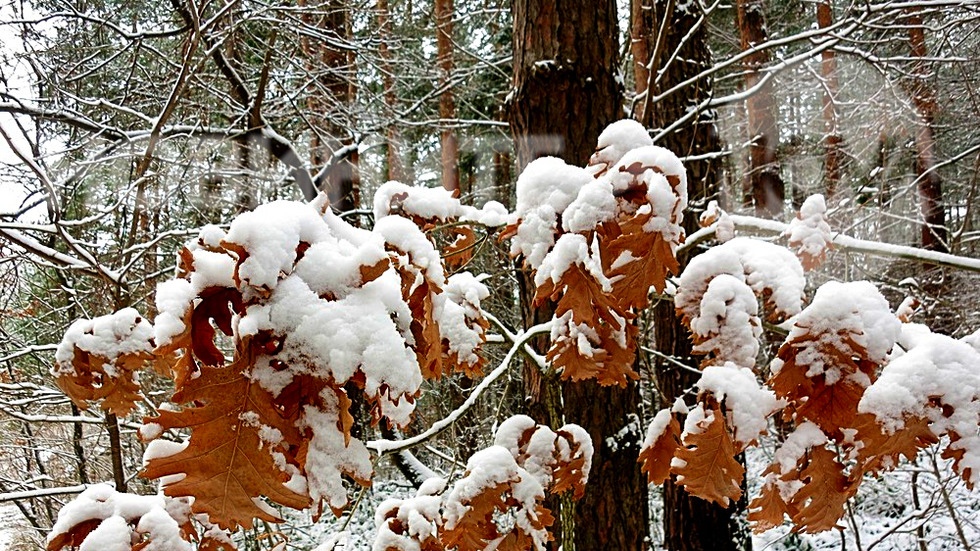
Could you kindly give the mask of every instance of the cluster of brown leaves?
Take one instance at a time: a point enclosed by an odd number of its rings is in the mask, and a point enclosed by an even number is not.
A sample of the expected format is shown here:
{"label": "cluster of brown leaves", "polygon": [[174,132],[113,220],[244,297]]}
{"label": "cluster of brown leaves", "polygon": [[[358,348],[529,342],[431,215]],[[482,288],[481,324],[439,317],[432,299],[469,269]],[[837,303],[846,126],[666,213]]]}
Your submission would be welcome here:
{"label": "cluster of brown leaves", "polygon": [[[313,491],[291,482],[299,476],[307,477],[307,456],[311,451],[313,428],[303,421],[313,410],[334,419],[346,448],[352,446],[351,388],[365,397],[375,424],[383,417],[381,401],[397,405],[401,399],[413,402],[416,394],[395,395],[385,383],[367,393],[365,372],[359,368],[349,380],[335,380],[319,365],[291,366],[289,362],[305,361],[279,355],[291,335],[265,330],[242,337],[233,328],[235,318],[247,318],[249,306],[264,305],[275,292],[266,285],[256,286],[242,276],[242,265],[252,255],[248,246],[240,243],[202,239],[179,253],[177,276],[191,282],[196,274],[195,250],[225,257],[234,265],[233,280],[200,288],[182,316],[183,331],[150,353],[101,358],[76,349],[72,371],[59,380],[71,398],[84,407],[87,400],[101,399],[103,409],[121,414],[129,413],[141,395],[131,374],[150,358],[161,372],[173,377],[176,387],[170,402],[181,407],[144,420],[157,428],[147,433],[152,439],[171,429],[188,430],[191,436],[181,450],[171,446],[165,452],[148,454],[143,476],[164,481],[163,492],[170,497],[193,496],[193,512],[207,514],[212,522],[223,528],[252,527],[255,518],[277,522],[277,514],[260,500],[299,509],[311,506]],[[356,289],[394,270],[401,279],[402,298],[413,314],[405,345],[413,350],[423,377],[436,378],[450,372],[480,373],[484,359],[475,353],[461,359],[441,334],[436,314],[436,298],[447,281],[440,271],[416,262],[412,255],[388,244],[388,257],[359,268],[360,281],[351,284]],[[276,393],[263,386],[255,372],[259,370],[294,373],[293,379]],[[353,467],[341,458],[336,466],[339,472],[365,487],[370,484],[370,471]],[[466,324],[482,336],[488,325],[476,305],[466,303]],[[310,248],[311,243],[299,242],[295,249],[294,268]],[[327,503],[337,515],[347,500]],[[367,455],[362,443],[356,442],[358,449],[348,453]],[[329,302],[338,299],[327,292],[318,298]],[[451,246],[466,248],[458,239]],[[280,272],[280,279],[292,272]],[[176,482],[171,475],[183,475]]]}
{"label": "cluster of brown leaves", "polygon": [[[794,323],[789,335],[778,351],[767,386],[783,401],[781,416],[785,427],[808,425],[808,432],[819,435],[819,441],[797,442],[766,470],[766,482],[760,495],[751,501],[749,518],[758,532],[780,525],[787,515],[798,531],[817,532],[836,527],[848,499],[854,496],[864,476],[894,468],[902,457],[913,460],[918,451],[939,441],[927,416],[907,417],[901,427],[883,427],[873,414],[859,413],[858,404],[882,369],[885,358],[879,349],[874,357],[863,344],[871,338],[863,332],[882,328],[867,328],[816,318],[817,308],[808,315],[806,311]],[[725,506],[740,498],[743,470],[734,457],[741,451],[730,423],[732,412],[709,393],[701,392],[695,410],[703,418],[683,432],[678,412],[673,414],[660,433],[641,452],[640,459],[651,483],[662,483],[672,476],[691,494]],[[953,411],[935,396],[927,407],[949,418]],[[944,456],[958,462],[964,455],[963,449],[946,448]],[[687,323],[698,314],[679,308],[679,313]],[[788,460],[784,455],[800,448],[799,454]],[[957,469],[969,483],[971,472]],[[700,285],[701,295],[708,285]],[[952,441],[959,436],[949,432]]]}
{"label": "cluster of brown leaves", "polygon": [[[86,409],[91,401],[99,401],[101,410],[120,416],[129,414],[141,398],[140,387],[136,377],[137,373],[153,356],[149,351],[153,346],[151,326],[131,309],[91,321],[83,320],[77,323],[85,326],[81,335],[67,336],[60,348],[58,356],[63,358],[57,364],[54,370],[56,384],[79,408]],[[81,341],[86,338],[116,341],[111,343],[104,342],[89,350]],[[61,348],[69,348],[70,360],[64,361]],[[97,324],[102,326],[99,336],[93,334]],[[112,327],[112,335],[104,334],[107,325]],[[126,346],[113,346],[113,344],[125,344],[129,341]]]}
{"label": "cluster of brown leaves", "polygon": [[375,547],[384,551],[404,551],[410,549],[433,551],[481,551],[489,548],[508,551],[544,550],[544,544],[552,539],[547,530],[556,519],[543,504],[544,492],[558,494],[571,490],[574,500],[584,494],[591,457],[591,445],[587,435],[580,428],[567,426],[555,432],[523,417],[511,418],[523,424],[524,430],[514,432],[512,442],[498,436],[497,445],[474,454],[463,477],[450,488],[423,486],[416,497],[383,504]]}
{"label": "cluster of brown leaves", "polygon": [[[115,517],[123,521],[123,526],[108,526],[104,528],[114,532],[124,529],[128,531],[132,551],[172,549],[174,544],[173,540],[157,541],[154,536],[166,538],[171,534],[163,534],[170,529],[175,529],[181,539],[187,543],[186,549],[191,549],[191,543],[196,544],[197,551],[236,551],[236,547],[226,533],[215,529],[213,525],[198,519],[197,524],[201,527],[200,532],[192,519],[186,504],[167,498],[160,504],[155,496],[138,496],[112,493],[95,497],[92,504],[97,506],[86,508],[77,515],[73,524],[63,525],[59,522],[48,537],[46,551],[59,551],[63,549],[79,549],[90,535],[101,527],[106,520]],[[116,500],[120,496],[128,502],[124,507],[114,506],[111,502]],[[148,522],[142,523],[143,517],[154,517]],[[107,541],[104,535],[99,541]]]}
{"label": "cluster of brown leaves", "polygon": [[[564,272],[557,281],[549,279],[536,288],[533,304],[537,309],[548,303],[556,305],[556,319],[572,311],[570,323],[587,324],[593,334],[588,337],[592,349],[584,353],[569,334],[569,329],[553,341],[546,357],[566,380],[577,381],[594,379],[603,386],[617,385],[624,386],[639,377],[632,367],[635,352],[636,312],[649,305],[649,289],[662,293],[669,274],[677,274],[680,268],[673,252],[683,239],[683,231],[678,232],[675,241],[669,241],[664,232],[648,229],[656,211],[647,196],[649,177],[654,174],[665,177],[675,194],[674,211],[669,222],[677,224],[682,217],[681,175],[666,173],[662,167],[637,163],[617,168],[620,177],[628,179],[629,183],[614,190],[617,203],[617,216],[582,234],[588,242],[597,241],[603,276],[611,281],[611,289],[607,291],[594,275],[579,262]],[[520,224],[520,220],[503,229],[501,239],[515,235]],[[563,233],[560,226],[556,238]]]}
{"label": "cluster of brown leaves", "polygon": [[[158,353],[163,357],[179,352],[173,362],[177,387],[172,402],[185,405],[181,411],[163,411],[150,421],[168,429],[191,429],[188,447],[170,456],[150,458],[142,475],[153,479],[184,473],[184,479],[164,485],[167,496],[194,496],[194,511],[206,513],[221,527],[252,526],[253,518],[274,521],[279,519],[255,500],[262,497],[277,504],[300,509],[310,505],[310,498],[287,484],[295,474],[306,474],[306,457],[312,435],[309,429],[298,428],[305,408],[314,408],[339,418],[337,429],[343,433],[346,445],[350,446],[353,418],[345,385],[350,383],[364,390],[365,378],[360,371],[349,381],[335,381],[312,376],[298,376],[276,396],[251,377],[258,356],[282,371],[289,367],[275,357],[288,335],[274,335],[267,331],[235,340],[234,360],[226,366],[224,355],[215,343],[215,326],[230,338],[234,336],[231,325],[232,314],[244,315],[246,307],[264,300],[263,292],[252,293],[249,300],[235,287],[210,287],[201,292],[195,306],[185,314],[186,331]],[[428,270],[414,262],[410,254],[391,247],[391,258],[360,269],[362,286],[394,268],[401,278],[403,298],[412,310],[411,330],[414,350],[424,377],[439,378],[445,371],[479,372],[480,364],[459,366],[448,353],[434,316],[434,301],[441,285]],[[377,395],[363,394],[371,409],[374,423],[381,419],[380,398],[387,390],[383,384]],[[363,486],[371,483],[365,474],[340,463],[339,470]],[[224,247],[236,260],[236,273],[249,252],[234,243]],[[297,248],[297,263],[309,245],[301,242]],[[337,400],[324,400],[324,392],[336,394]],[[472,322],[485,329],[487,323],[480,318]],[[189,274],[193,272],[193,264],[181,266]],[[336,515],[341,509],[329,503]],[[396,399],[414,400],[407,394]]]}
{"label": "cluster of brown leaves", "polygon": [[89,402],[101,400],[100,409],[116,415],[124,416],[130,413],[140,399],[140,386],[134,376],[153,355],[145,353],[124,354],[114,358],[108,358],[96,355],[76,347],[71,362],[72,370],[62,370],[56,380],[58,386],[79,408],[86,409]]}
{"label": "cluster of brown leaves", "polygon": [[638,459],[643,464],[642,471],[647,473],[649,482],[660,485],[673,474],[678,484],[684,487],[689,493],[726,507],[741,497],[741,485],[744,469],[735,456],[744,450],[733,439],[721,406],[709,396],[704,398],[704,403],[698,405],[695,411],[703,416],[691,430],[682,434],[677,415],[673,412],[664,431],[656,440],[653,445],[642,450]]}
{"label": "cluster of brown leaves", "polygon": [[[779,463],[773,463],[764,473],[768,478],[759,495],[751,503],[748,517],[756,532],[761,532],[782,524],[784,515],[788,516],[795,525],[795,530],[812,533],[833,529],[844,513],[847,500],[855,494],[861,477],[845,473],[845,466],[840,462],[837,452],[822,444],[812,446],[799,458],[796,464],[786,471],[782,471]],[[789,485],[799,485],[787,502],[783,498],[781,488]]]}

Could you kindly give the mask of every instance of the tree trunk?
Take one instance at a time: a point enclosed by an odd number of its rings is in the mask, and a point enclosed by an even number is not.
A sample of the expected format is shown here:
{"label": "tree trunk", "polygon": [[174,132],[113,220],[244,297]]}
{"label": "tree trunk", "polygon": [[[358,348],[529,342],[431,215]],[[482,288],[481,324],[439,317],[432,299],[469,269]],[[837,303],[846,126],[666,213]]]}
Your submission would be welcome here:
{"label": "tree trunk", "polygon": [[[691,495],[668,479],[664,487],[664,545],[672,551],[725,551],[751,548],[745,528],[740,528],[733,509],[726,509]],[[702,23],[682,45],[681,40],[697,24],[701,14],[694,11],[674,11],[669,4],[672,0],[633,0],[648,5],[655,21],[670,17],[660,59],[665,61],[680,46],[679,55],[669,64],[654,61],[655,65],[662,66],[663,75],[654,92],[666,90],[698,74],[711,66],[710,52],[707,45],[707,30]],[[722,150],[712,111],[703,113],[664,137],[659,144],[681,156],[704,155]],[[656,350],[696,369],[699,363],[692,359],[690,335],[675,314],[672,302],[660,301],[654,310],[654,335]],[[665,128],[686,114],[689,106],[698,104],[711,96],[711,80],[701,79],[663,99],[644,115],[643,125]],[[686,162],[690,198],[693,204],[705,203],[719,194],[720,158]],[[656,363],[656,378],[662,404],[668,406],[684,394],[698,378],[696,374],[679,368],[673,363],[658,359]],[[697,213],[687,212],[684,224],[688,234],[697,229]],[[680,258],[681,266],[686,264],[688,258]]]}
{"label": "tree trunk", "polygon": [[[784,184],[780,177],[776,154],[779,137],[777,126],[777,108],[771,79],[763,85],[761,70],[769,60],[769,51],[759,51],[745,57],[745,78],[746,90],[759,89],[746,100],[749,136],[751,142],[747,183],[751,191],[756,215],[774,217],[782,213],[785,196]],[[745,51],[768,40],[762,0],[737,0],[737,11],[742,50]]]}
{"label": "tree trunk", "polygon": [[458,144],[455,129],[456,110],[451,82],[454,63],[453,50],[453,19],[454,13],[453,0],[435,0],[434,8],[437,38],[437,62],[439,74],[439,86],[441,90],[439,98],[439,113],[442,129],[440,133],[442,176],[443,188],[457,192],[460,188]]}
{"label": "tree trunk", "polygon": [[918,176],[918,190],[922,220],[921,239],[923,248],[943,252],[948,252],[946,223],[940,176],[935,169],[936,158],[934,128],[937,106],[937,102],[934,90],[928,81],[931,73],[925,62],[927,55],[923,22],[918,10],[912,10],[909,19],[909,41],[913,63],[910,93],[918,114],[918,123],[915,133],[916,157],[916,172]]}
{"label": "tree trunk", "polygon": [[[540,155],[553,155],[582,167],[595,149],[598,134],[608,124],[622,117],[622,88],[617,81],[618,53],[616,2],[610,0],[514,0],[514,77],[509,119],[516,143],[518,171]],[[584,497],[573,506],[565,500],[556,516],[560,525],[553,546],[565,551],[611,549],[626,551],[643,549],[647,531],[646,485],[639,471],[637,446],[615,445],[611,437],[638,420],[638,386],[602,388],[593,383],[565,384],[563,391],[554,379],[531,365],[525,367],[525,386],[528,411],[537,421],[559,426],[563,421],[581,424],[591,435],[595,448],[593,470]],[[526,325],[551,318],[550,308],[532,309],[529,304],[534,289],[525,275],[521,284],[522,312]]]}
{"label": "tree trunk", "polygon": [[301,17],[304,23],[316,26],[335,39],[334,44],[312,40],[306,33],[301,36],[301,48],[307,58],[307,65],[314,83],[307,100],[307,106],[314,133],[311,143],[311,161],[314,167],[329,167],[324,185],[332,206],[339,211],[347,211],[359,207],[359,191],[358,154],[351,129],[352,123],[349,107],[352,103],[356,92],[354,76],[354,50],[338,48],[335,44],[347,44],[351,35],[351,24],[349,8],[338,0],[329,0],[309,7],[307,0],[299,0],[299,6],[304,9]]}
{"label": "tree trunk", "polygon": [[390,12],[388,0],[378,0],[377,5],[379,36],[379,54],[381,61],[382,84],[383,88],[385,105],[391,118],[388,122],[385,135],[386,155],[386,169],[385,176],[387,180],[405,181],[404,169],[401,159],[398,145],[400,140],[397,123],[394,119],[396,113],[397,99],[394,84],[392,56],[390,51],[391,31]]}
{"label": "tree trunk", "polygon": [[[839,89],[839,82],[837,72],[835,54],[834,49],[828,48],[822,54],[821,69],[824,91],[822,102],[824,125],[825,161],[825,192],[828,198],[833,197],[837,191],[841,176],[841,164],[842,160],[841,143],[842,139],[838,128],[836,99]],[[821,0],[817,5],[817,20],[819,28],[824,29],[829,28],[832,24],[833,20],[831,0]]]}

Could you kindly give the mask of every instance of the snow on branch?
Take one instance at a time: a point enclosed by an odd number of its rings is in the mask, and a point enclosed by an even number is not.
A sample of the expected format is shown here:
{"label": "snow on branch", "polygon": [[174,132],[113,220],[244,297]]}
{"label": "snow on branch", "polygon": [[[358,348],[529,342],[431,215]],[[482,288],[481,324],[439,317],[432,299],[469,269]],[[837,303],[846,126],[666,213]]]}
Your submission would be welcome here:
{"label": "snow on branch", "polygon": [[[980,273],[980,259],[971,258],[906,246],[854,238],[841,233],[832,233],[832,245],[838,249],[869,254],[875,256],[891,258],[899,258],[955,268]],[[789,225],[778,221],[741,215],[728,215],[736,228],[748,232],[754,232],[769,235],[781,235],[789,229]],[[683,245],[678,248],[678,254],[688,251],[714,236],[717,229],[717,223],[701,229],[689,236]]]}

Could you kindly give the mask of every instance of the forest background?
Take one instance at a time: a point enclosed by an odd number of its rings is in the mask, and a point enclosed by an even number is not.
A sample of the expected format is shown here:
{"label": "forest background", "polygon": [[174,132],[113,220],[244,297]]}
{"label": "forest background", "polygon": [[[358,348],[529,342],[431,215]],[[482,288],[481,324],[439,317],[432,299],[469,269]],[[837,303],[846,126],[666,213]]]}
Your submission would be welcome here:
{"label": "forest background", "polygon": [[[686,163],[692,183],[688,229],[713,200],[729,212],[788,222],[811,193],[826,195],[832,229],[868,241],[918,247],[967,259],[927,270],[918,259],[838,247],[809,278],[814,287],[828,280],[873,280],[896,307],[907,295],[922,301],[917,320],[957,338],[980,328],[977,279],[978,217],[980,3],[967,0],[890,2],[773,1],[498,2],[494,0],[263,3],[244,0],[202,4],[173,0],[169,4],[129,2],[6,2],[0,9],[4,46],[0,68],[0,129],[4,138],[0,232],[0,407],[4,420],[0,497],[21,527],[9,533],[11,548],[39,549],[62,504],[92,482],[111,480],[135,493],[153,493],[153,483],[138,478],[143,448],[133,434],[143,416],[165,399],[167,380],[144,381],[146,403],[128,419],[78,409],[55,387],[49,374],[55,350],[70,322],[130,306],[152,316],[154,287],[174,273],[175,251],[206,224],[226,225],[236,215],[277,199],[311,199],[317,188],[329,191],[334,209],[367,228],[372,224],[371,196],[387,179],[457,190],[465,203],[480,206],[493,199],[513,209],[515,180],[530,159],[554,153],[579,166],[588,161],[600,130],[618,118],[635,118]],[[942,458],[927,454],[868,485],[850,503],[842,529],[811,536],[789,533],[789,526],[756,538],[755,548],[970,549],[980,541],[980,505]],[[609,435],[637,448],[654,413],[674,398],[661,373],[678,362],[695,368],[686,337],[656,332],[670,324],[654,306],[643,318],[636,404],[622,410]],[[240,536],[243,549],[269,549],[287,537],[291,548],[312,549],[344,527],[350,549],[370,546],[374,506],[387,497],[412,493],[396,464],[381,462],[375,484],[354,512],[336,522],[295,513],[283,526],[262,525]],[[529,409],[527,374],[516,369],[462,421],[415,451],[417,458],[439,473],[459,473],[471,453],[486,446],[500,420]],[[740,549],[752,545],[738,512],[679,508],[671,490],[637,488],[631,498],[650,504],[641,519],[649,547],[690,548],[680,535],[711,531]],[[534,324],[523,277],[502,243],[487,235],[469,269],[490,274],[486,309],[512,330]],[[410,436],[444,417],[471,393],[475,380],[455,377],[427,383]],[[746,457],[751,487],[777,444]],[[768,237],[772,229],[758,222],[738,230]],[[488,363],[495,365],[506,350],[487,346]],[[778,339],[762,347],[762,365],[775,353]]]}

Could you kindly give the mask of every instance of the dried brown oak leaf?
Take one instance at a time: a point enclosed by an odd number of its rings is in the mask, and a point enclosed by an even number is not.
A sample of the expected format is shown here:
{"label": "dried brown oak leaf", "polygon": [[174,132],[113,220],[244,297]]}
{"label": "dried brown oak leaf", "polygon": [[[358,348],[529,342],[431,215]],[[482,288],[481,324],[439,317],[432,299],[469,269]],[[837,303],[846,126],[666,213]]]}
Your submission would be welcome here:
{"label": "dried brown oak leaf", "polygon": [[140,386],[135,379],[135,374],[153,355],[146,353],[123,354],[113,360],[96,355],[75,347],[71,363],[72,371],[62,370],[56,379],[57,386],[80,408],[86,409],[91,401],[101,400],[100,409],[119,416],[128,415],[135,407],[135,403],[141,400]]}
{"label": "dried brown oak leaf", "polygon": [[[608,258],[614,267],[606,274],[612,282],[612,293],[624,309],[641,309],[649,304],[649,290],[652,286],[657,293],[663,292],[668,274],[679,274],[679,265],[669,242],[665,240],[660,231],[648,232],[642,228],[651,219],[652,212],[634,216],[621,225],[621,234],[613,239],[603,251],[603,256]],[[629,261],[619,260],[629,258]]]}
{"label": "dried brown oak leaf", "polygon": [[599,327],[601,322],[605,322],[618,331],[621,320],[629,317],[611,296],[605,292],[595,277],[579,264],[572,264],[560,277],[558,282],[548,279],[536,289],[534,303],[536,307],[549,299],[557,302],[555,317],[559,318],[571,310],[573,322],[583,324],[593,328]]}
{"label": "dried brown oak leaf", "polygon": [[735,458],[736,450],[719,406],[715,404],[710,409],[707,416],[696,425],[700,432],[684,435],[683,444],[677,449],[671,472],[677,476],[677,483],[682,486],[691,494],[726,507],[732,502],[738,500],[743,493],[740,486],[745,469]]}
{"label": "dried brown oak leaf", "polygon": [[663,483],[669,478],[671,470],[671,462],[677,451],[681,446],[680,438],[681,434],[680,424],[672,413],[665,429],[656,439],[651,446],[644,447],[638,457],[638,462],[642,463],[641,472],[647,473],[649,483],[658,485]]}
{"label": "dried brown oak leaf", "polygon": [[[827,340],[819,334],[804,333],[784,343],[778,351],[778,358],[783,362],[778,372],[769,379],[769,385],[778,396],[789,401],[799,416],[816,424],[826,433],[839,442],[842,438],[841,428],[854,427],[857,412],[857,406],[867,387],[858,382],[861,378],[870,383],[874,381],[876,364],[868,360],[866,349],[855,341],[853,336],[845,332]],[[818,357],[826,369],[824,373],[808,377],[809,365],[799,362],[804,355],[809,363]],[[827,382],[829,373],[833,374],[834,380]]]}
{"label": "dried brown oak leaf", "polygon": [[790,503],[791,519],[795,526],[794,530],[809,533],[814,533],[829,530],[837,527],[837,523],[843,516],[846,502],[855,493],[860,480],[853,481],[843,474],[844,466],[838,461],[836,453],[823,446],[818,446],[811,449],[806,458],[807,464],[799,473],[799,480],[805,483],[794,495]]}
{"label": "dried brown oak leaf", "polygon": [[[269,522],[280,520],[255,502],[262,496],[277,504],[299,509],[310,506],[310,498],[285,487],[290,475],[284,470],[282,462],[295,461],[296,447],[302,438],[292,418],[284,418],[271,394],[249,378],[249,354],[246,354],[225,368],[202,366],[199,376],[190,379],[173,395],[173,402],[188,405],[182,411],[161,411],[158,417],[145,420],[161,425],[164,429],[191,429],[191,435],[186,447],[172,455],[152,458],[146,464],[141,476],[154,479],[166,476],[184,474],[185,478],[164,484],[163,492],[171,497],[194,496],[193,512],[208,514],[211,522],[225,529],[251,528],[255,517]],[[279,438],[269,438],[276,430]]]}
{"label": "dried brown oak leaf", "polygon": [[895,469],[903,455],[910,461],[913,461],[920,450],[940,441],[930,430],[928,418],[915,417],[905,420],[904,426],[892,432],[888,432],[882,429],[874,414],[861,414],[856,417],[855,427],[857,431],[855,439],[863,444],[858,451],[857,457],[859,468],[864,472],[874,474],[882,471]]}
{"label": "dried brown oak leaf", "polygon": [[454,238],[452,242],[448,246],[444,248],[442,256],[444,263],[448,269],[455,270],[460,268],[469,263],[473,256],[478,242],[477,237],[473,229],[467,226],[451,227],[449,231]]}
{"label": "dried brown oak leaf", "polygon": [[[788,506],[782,498],[778,486],[775,481],[768,481],[762,488],[760,495],[750,502],[747,518],[752,525],[753,532],[761,533],[783,524],[785,516],[790,514]],[[765,472],[770,473],[771,469]]]}

